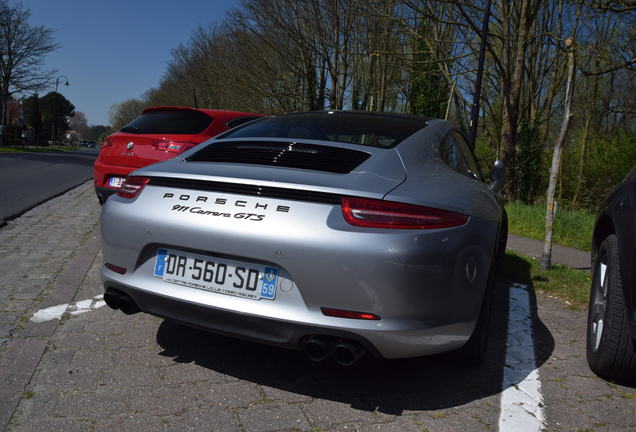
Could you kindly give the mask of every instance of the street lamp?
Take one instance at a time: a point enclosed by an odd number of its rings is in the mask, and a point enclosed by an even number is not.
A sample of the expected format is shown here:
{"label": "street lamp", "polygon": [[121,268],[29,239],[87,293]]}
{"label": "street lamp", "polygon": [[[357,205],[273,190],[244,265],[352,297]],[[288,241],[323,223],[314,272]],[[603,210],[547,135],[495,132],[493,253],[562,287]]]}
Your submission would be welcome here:
{"label": "street lamp", "polygon": [[64,78],[65,82],[64,86],[65,85],[68,86],[70,85],[68,79],[69,78],[65,75],[61,75],[57,77],[56,82],[55,90],[56,94],[58,91],[58,87],[60,79]]}
{"label": "street lamp", "polygon": [[[56,145],[57,143],[57,134],[56,119],[55,110],[56,106],[54,106],[54,112],[52,118],[52,134],[51,138],[52,145]],[[70,85],[68,79],[69,78],[65,75],[59,75],[56,80],[55,85],[55,93],[58,93],[58,88],[60,80],[62,79],[65,81],[64,85],[68,86]]]}

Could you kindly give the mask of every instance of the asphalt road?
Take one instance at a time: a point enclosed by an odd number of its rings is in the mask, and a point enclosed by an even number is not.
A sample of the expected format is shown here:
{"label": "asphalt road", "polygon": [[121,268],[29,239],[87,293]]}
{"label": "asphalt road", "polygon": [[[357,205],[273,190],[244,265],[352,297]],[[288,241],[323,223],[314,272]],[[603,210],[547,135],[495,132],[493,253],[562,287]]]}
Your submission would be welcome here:
{"label": "asphalt road", "polygon": [[0,227],[6,221],[19,215],[41,203],[70,189],[92,178],[92,166],[98,154],[96,148],[70,152],[30,153],[0,153]]}

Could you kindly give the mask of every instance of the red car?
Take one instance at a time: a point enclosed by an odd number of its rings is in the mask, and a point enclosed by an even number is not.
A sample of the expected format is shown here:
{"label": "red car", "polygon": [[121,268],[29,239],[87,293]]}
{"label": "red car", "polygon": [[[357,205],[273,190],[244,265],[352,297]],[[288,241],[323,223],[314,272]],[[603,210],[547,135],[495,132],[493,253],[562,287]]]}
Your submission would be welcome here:
{"label": "red car", "polygon": [[158,106],[146,108],[141,115],[118,131],[106,138],[102,143],[98,157],[94,165],[94,184],[97,196],[102,205],[111,194],[116,193],[129,173],[134,170],[156,162],[167,160],[222,132],[262,116],[258,114],[240,112],[179,107]]}

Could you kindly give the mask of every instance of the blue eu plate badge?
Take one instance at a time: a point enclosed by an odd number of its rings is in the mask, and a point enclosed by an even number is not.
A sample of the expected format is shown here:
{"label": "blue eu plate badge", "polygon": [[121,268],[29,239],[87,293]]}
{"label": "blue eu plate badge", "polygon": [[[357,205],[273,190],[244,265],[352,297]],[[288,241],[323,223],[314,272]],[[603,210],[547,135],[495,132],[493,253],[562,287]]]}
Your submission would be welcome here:
{"label": "blue eu plate badge", "polygon": [[262,287],[261,292],[261,298],[274,299],[276,292],[277,279],[278,275],[278,269],[270,267],[265,267]]}
{"label": "blue eu plate badge", "polygon": [[155,262],[154,276],[162,277],[164,274],[166,261],[167,251],[166,249],[158,249],[157,254],[157,258]]}

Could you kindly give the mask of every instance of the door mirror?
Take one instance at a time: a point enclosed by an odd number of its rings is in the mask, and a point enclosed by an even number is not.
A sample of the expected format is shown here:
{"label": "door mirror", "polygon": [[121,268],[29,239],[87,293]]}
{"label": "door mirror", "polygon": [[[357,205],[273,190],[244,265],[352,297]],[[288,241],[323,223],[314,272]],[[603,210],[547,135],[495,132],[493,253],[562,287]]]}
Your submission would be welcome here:
{"label": "door mirror", "polygon": [[502,189],[505,182],[505,164],[500,160],[496,160],[490,172],[490,177],[492,182],[489,186],[492,191],[498,194]]}

